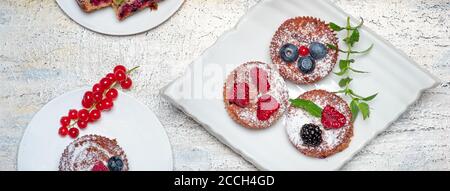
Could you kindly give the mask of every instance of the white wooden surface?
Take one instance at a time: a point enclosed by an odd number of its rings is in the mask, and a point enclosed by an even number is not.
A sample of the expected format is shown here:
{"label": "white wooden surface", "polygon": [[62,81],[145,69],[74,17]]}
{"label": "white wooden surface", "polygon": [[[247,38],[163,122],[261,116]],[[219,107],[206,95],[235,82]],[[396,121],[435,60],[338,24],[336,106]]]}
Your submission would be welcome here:
{"label": "white wooden surface", "polygon": [[[23,133],[28,123],[36,112],[50,100],[65,92],[91,84],[113,68],[116,63],[122,63],[128,66],[142,65],[135,78],[135,88],[130,93],[153,110],[165,127],[173,148],[175,170],[254,170],[253,166],[219,142],[196,123],[172,106],[159,95],[159,89],[181,75],[186,67],[219,37],[225,31],[233,27],[241,16],[259,0],[188,0],[174,17],[156,29],[139,35],[126,37],[114,37],[101,35],[82,28],[69,19],[58,7],[53,0],[1,0],[0,6],[0,170],[15,170],[18,147]],[[364,17],[368,26],[407,54],[424,68],[441,79],[442,83],[437,87],[425,92],[421,99],[387,130],[375,139],[352,160],[344,166],[342,170],[450,170],[450,0],[333,0],[350,14]]]}

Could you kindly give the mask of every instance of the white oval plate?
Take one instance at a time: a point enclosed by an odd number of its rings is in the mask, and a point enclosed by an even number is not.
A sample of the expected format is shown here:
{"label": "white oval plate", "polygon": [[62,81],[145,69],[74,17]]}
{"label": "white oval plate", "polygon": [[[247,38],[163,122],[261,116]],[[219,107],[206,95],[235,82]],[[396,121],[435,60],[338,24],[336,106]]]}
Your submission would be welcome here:
{"label": "white oval plate", "polygon": [[99,33],[110,35],[117,35],[117,36],[138,34],[149,30],[161,24],[169,18],[180,8],[184,1],[185,0],[165,0],[159,3],[158,10],[151,12],[149,8],[140,11],[120,22],[116,17],[116,16],[112,7],[108,7],[89,13],[82,11],[75,0],[56,0],[60,8],[73,20],[77,23],[86,28]]}
{"label": "white oval plate", "polygon": [[[130,170],[137,171],[153,171],[172,170],[173,166],[172,159],[172,153],[169,141],[164,129],[152,111],[135,99],[122,92],[120,92],[112,110],[107,112],[103,112],[100,120],[91,124],[85,129],[80,131],[79,137],[90,134],[94,134],[116,139],[118,143],[124,150],[128,158]],[[59,122],[60,116],[67,115],[69,108],[81,108],[80,100],[87,88],[70,92],[58,97],[47,104],[35,115],[29,124],[25,132],[21,142],[18,154],[18,170],[23,171],[53,171],[58,170],[60,158],[64,149],[74,140],[68,137],[63,138],[58,135]]]}

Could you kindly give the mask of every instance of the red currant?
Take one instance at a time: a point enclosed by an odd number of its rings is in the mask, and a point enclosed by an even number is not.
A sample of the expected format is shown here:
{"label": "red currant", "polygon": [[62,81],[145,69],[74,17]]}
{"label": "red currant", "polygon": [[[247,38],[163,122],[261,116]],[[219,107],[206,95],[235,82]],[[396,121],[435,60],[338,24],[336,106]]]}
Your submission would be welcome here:
{"label": "red currant", "polygon": [[87,91],[84,95],[83,99],[87,101],[88,103],[93,102],[93,93],[91,91]]}
{"label": "red currant", "polygon": [[309,55],[310,52],[308,47],[304,46],[300,46],[299,51],[299,55],[304,57],[305,56]]}
{"label": "red currant", "polygon": [[119,70],[121,70],[125,72],[127,71],[126,67],[122,65],[118,65],[114,68],[113,72],[114,70],[114,73]]}
{"label": "red currant", "polygon": [[88,124],[87,121],[86,121],[81,120],[77,121],[77,124],[80,129],[82,129],[86,128]]}
{"label": "red currant", "polygon": [[92,106],[93,102],[92,101],[88,101],[84,99],[82,101],[82,106],[85,108],[90,108]]}
{"label": "red currant", "polygon": [[112,100],[118,97],[118,93],[117,89],[113,88],[109,90],[108,90],[106,94],[106,97]]}
{"label": "red currant", "polygon": [[126,80],[127,77],[125,71],[121,70],[117,70],[115,73],[115,77],[117,81],[121,82],[125,80]]}
{"label": "red currant", "polygon": [[113,83],[115,81],[115,77],[114,73],[108,73],[106,76],[106,78],[112,81]]}
{"label": "red currant", "polygon": [[89,111],[85,109],[80,109],[82,110],[78,111],[78,116],[79,120],[86,121],[89,119]]}
{"label": "red currant", "polygon": [[99,91],[93,93],[93,97],[95,102],[100,102],[101,101],[103,97],[103,93]]}
{"label": "red currant", "polygon": [[71,138],[76,138],[79,134],[79,130],[76,128],[70,128],[68,133]]}
{"label": "red currant", "polygon": [[112,100],[107,98],[107,99],[102,100],[102,110],[109,110],[113,107],[113,103]]}
{"label": "red currant", "polygon": [[70,109],[72,110],[69,110],[68,117],[73,120],[78,118],[78,111],[74,109]]}
{"label": "red currant", "polygon": [[129,78],[126,79],[126,80],[120,83],[120,84],[123,89],[127,89],[131,88],[132,84],[132,80]]}
{"label": "red currant", "polygon": [[65,117],[61,117],[60,122],[63,127],[68,127],[66,126],[70,125],[70,121],[71,121],[69,117],[63,116]]}
{"label": "red currant", "polygon": [[92,89],[92,92],[101,92],[101,94],[104,90],[103,86],[101,84],[97,83],[95,84],[94,85]]}
{"label": "red currant", "polygon": [[68,129],[67,127],[63,127],[59,128],[58,134],[61,136],[63,136],[63,137],[67,135],[69,130]]}
{"label": "red currant", "polygon": [[101,116],[100,110],[96,109],[95,109],[91,111],[89,115],[90,117],[90,121],[94,121],[98,120]]}
{"label": "red currant", "polygon": [[97,103],[95,107],[97,109],[100,111],[102,111],[104,109],[104,105],[102,101],[101,101]]}
{"label": "red currant", "polygon": [[100,82],[100,83],[104,89],[108,89],[111,85],[113,82],[109,79],[105,77],[106,78],[102,78]]}

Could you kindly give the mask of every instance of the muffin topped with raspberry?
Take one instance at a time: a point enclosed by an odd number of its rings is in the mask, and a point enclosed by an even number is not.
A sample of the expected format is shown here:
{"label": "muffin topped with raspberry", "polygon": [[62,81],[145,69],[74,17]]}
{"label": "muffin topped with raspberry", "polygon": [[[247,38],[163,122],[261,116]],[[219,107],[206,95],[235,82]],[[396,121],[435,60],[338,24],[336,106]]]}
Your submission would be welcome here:
{"label": "muffin topped with raspberry", "polygon": [[[286,128],[289,139],[294,146],[302,153],[310,157],[323,158],[330,156],[342,151],[347,148],[353,135],[353,128],[352,115],[348,104],[341,98],[333,93],[322,90],[312,90],[301,95],[295,100],[291,100],[293,101],[287,112]],[[315,115],[311,114],[306,108],[311,109]]]}
{"label": "muffin topped with raspberry", "polygon": [[285,21],[278,29],[272,39],[270,47],[270,54],[273,62],[276,66],[283,77],[297,84],[310,84],[318,81],[322,79],[330,73],[334,67],[337,61],[338,53],[336,50],[328,48],[328,44],[338,47],[336,34],[332,31],[326,23],[318,19],[311,17],[296,17]]}
{"label": "muffin topped with raspberry", "polygon": [[273,65],[267,64],[260,62],[249,62],[238,67],[233,71],[229,75],[226,80],[223,94],[224,98],[225,108],[232,119],[243,126],[249,128],[260,129],[269,127],[281,117],[288,107],[288,94],[286,85],[283,79],[276,70]]}

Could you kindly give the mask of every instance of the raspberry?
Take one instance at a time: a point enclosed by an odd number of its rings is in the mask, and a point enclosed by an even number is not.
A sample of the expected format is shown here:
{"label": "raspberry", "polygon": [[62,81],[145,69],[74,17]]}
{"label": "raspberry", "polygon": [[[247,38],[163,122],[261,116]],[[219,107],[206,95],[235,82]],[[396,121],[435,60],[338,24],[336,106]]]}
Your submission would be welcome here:
{"label": "raspberry", "polygon": [[277,101],[276,99],[269,95],[263,95],[258,99],[257,106],[257,118],[262,121],[268,120],[275,112],[277,112],[280,107],[280,105]]}
{"label": "raspberry", "polygon": [[263,94],[270,90],[270,84],[268,80],[268,75],[266,71],[257,67],[255,67],[250,70],[250,76],[252,80],[253,84],[255,84],[259,93],[263,93]]}
{"label": "raspberry", "polygon": [[109,171],[108,167],[107,167],[102,163],[104,162],[98,161],[93,167],[91,170],[92,171]]}
{"label": "raspberry", "polygon": [[312,146],[314,147],[319,146],[322,142],[322,132],[319,126],[312,124],[305,124],[304,126],[303,124],[301,131],[300,130],[300,135],[302,139],[304,145],[308,146]]}
{"label": "raspberry", "polygon": [[236,105],[240,107],[245,107],[249,104],[250,100],[249,95],[249,85],[246,83],[236,83],[232,86],[234,87],[228,93],[227,97],[229,102]]}
{"label": "raspberry", "polygon": [[323,109],[322,114],[321,121],[324,127],[330,129],[337,129],[343,127],[346,123],[347,121],[344,115],[338,111],[333,107],[329,105],[328,105]]}

